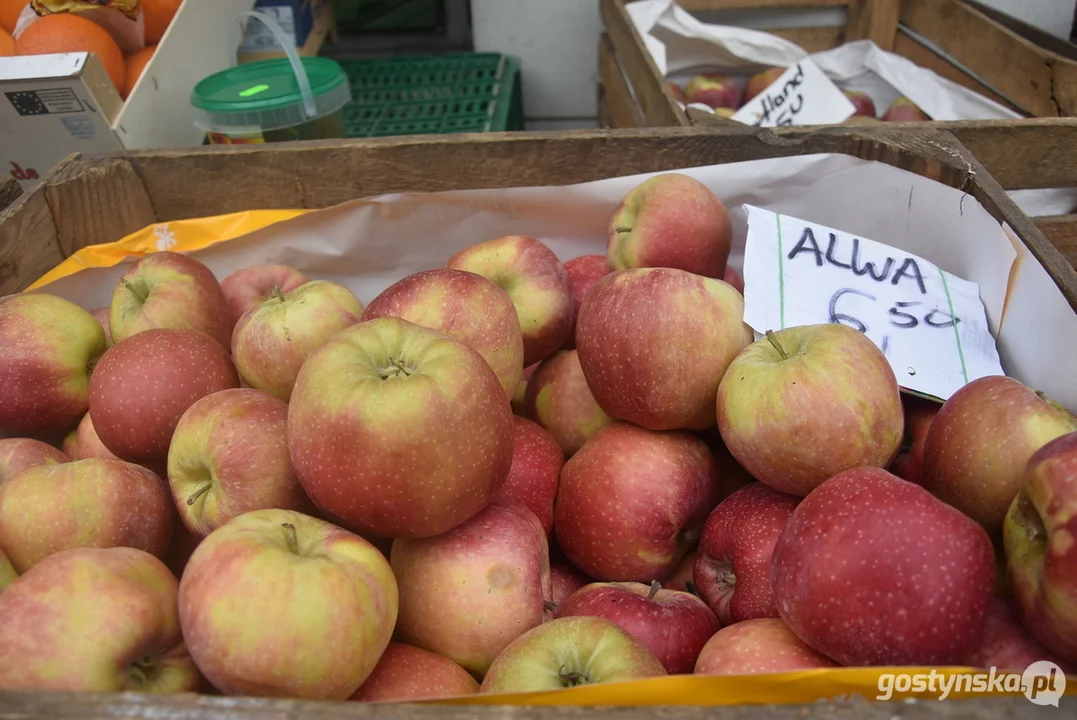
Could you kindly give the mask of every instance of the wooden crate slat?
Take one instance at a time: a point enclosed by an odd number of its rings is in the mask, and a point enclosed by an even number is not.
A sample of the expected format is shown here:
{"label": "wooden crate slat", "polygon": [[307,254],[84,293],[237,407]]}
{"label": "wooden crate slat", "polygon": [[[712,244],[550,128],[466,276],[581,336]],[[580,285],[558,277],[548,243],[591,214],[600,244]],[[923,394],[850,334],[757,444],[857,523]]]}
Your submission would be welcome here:
{"label": "wooden crate slat", "polygon": [[986,85],[973,78],[956,66],[952,62],[899,29],[895,39],[894,51],[921,67],[931,70],[940,76],[976,92],[1014,111],[1021,112],[1022,110]]}
{"label": "wooden crate slat", "polygon": [[860,0],[677,0],[680,6],[690,12],[768,8],[802,9],[806,8],[835,7],[847,6]]}
{"label": "wooden crate slat", "polygon": [[891,51],[894,45],[898,24],[901,0],[856,0],[850,3],[845,34],[846,41],[867,39],[872,41],[883,50]]}
{"label": "wooden crate slat", "polygon": [[602,120],[604,127],[621,128],[633,128],[646,126],[646,122],[639,108],[632,97],[631,92],[622,70],[617,61],[613,47],[608,35],[604,32],[599,39],[599,76],[607,107],[608,117]]}
{"label": "wooden crate slat", "polygon": [[834,48],[843,43],[845,36],[845,28],[841,26],[822,26],[800,27],[769,29],[765,32],[784,38],[798,45],[808,52],[812,53]]}

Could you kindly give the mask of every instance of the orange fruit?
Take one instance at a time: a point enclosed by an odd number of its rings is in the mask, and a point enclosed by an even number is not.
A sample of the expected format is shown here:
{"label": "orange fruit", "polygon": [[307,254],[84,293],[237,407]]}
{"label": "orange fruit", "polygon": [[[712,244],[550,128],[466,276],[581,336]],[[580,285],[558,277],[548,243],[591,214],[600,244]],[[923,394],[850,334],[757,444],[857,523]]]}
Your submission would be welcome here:
{"label": "orange fruit", "polygon": [[18,19],[22,12],[29,4],[29,0],[0,0],[0,27],[9,33],[13,33]]}
{"label": "orange fruit", "polygon": [[63,13],[40,18],[30,25],[16,41],[16,52],[20,55],[35,55],[74,52],[89,52],[98,56],[119,92],[123,89],[126,70],[122,52],[110,33],[95,23],[71,13]]}
{"label": "orange fruit", "polygon": [[11,35],[0,27],[0,57],[15,56],[15,42]]}
{"label": "orange fruit", "polygon": [[183,1],[181,0],[142,0],[141,4],[145,19],[145,43],[150,44],[159,43]]}
{"label": "orange fruit", "polygon": [[125,100],[130,95],[144,70],[152,58],[157,46],[155,45],[150,45],[131,55],[126,58],[126,66],[125,83],[121,95]]}

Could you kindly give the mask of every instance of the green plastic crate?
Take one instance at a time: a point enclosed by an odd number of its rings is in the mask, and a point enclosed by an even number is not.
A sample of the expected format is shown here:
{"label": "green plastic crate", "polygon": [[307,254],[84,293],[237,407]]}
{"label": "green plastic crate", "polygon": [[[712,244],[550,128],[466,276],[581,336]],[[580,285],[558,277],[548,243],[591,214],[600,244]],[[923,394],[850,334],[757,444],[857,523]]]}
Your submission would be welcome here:
{"label": "green plastic crate", "polygon": [[350,80],[353,101],[343,110],[347,137],[373,137],[398,135],[509,131],[523,129],[523,105],[519,60],[511,56],[494,53],[459,53],[436,56],[413,56],[382,59],[342,60],[341,64]]}

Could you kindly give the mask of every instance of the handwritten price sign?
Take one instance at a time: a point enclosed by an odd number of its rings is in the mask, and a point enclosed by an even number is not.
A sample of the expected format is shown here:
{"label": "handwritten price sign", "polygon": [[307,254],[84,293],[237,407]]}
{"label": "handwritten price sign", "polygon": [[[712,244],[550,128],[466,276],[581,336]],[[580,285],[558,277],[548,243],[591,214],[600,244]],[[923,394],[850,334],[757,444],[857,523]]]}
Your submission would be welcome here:
{"label": "handwritten price sign", "polygon": [[761,127],[841,123],[855,113],[855,107],[834,83],[810,59],[804,59],[789,69],[776,81],[746,104],[733,115],[732,119],[745,124]]}
{"label": "handwritten price sign", "polygon": [[745,321],[757,332],[809,324],[838,323],[853,327],[868,336],[886,355],[902,387],[944,400],[973,379],[1003,373],[977,285],[945,272],[924,259],[892,247],[817,224],[746,205],[749,226],[745,259]]}

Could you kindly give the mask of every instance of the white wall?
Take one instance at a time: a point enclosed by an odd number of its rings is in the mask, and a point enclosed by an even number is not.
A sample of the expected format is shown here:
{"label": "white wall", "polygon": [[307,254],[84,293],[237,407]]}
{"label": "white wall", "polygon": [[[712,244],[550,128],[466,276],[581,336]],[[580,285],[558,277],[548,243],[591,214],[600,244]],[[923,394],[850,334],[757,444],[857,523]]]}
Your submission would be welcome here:
{"label": "white wall", "polygon": [[1068,40],[1073,22],[1077,0],[977,0],[982,4],[999,10],[1024,21],[1056,36]]}

